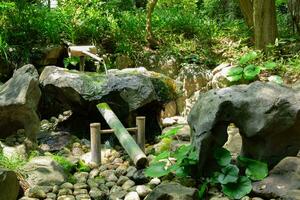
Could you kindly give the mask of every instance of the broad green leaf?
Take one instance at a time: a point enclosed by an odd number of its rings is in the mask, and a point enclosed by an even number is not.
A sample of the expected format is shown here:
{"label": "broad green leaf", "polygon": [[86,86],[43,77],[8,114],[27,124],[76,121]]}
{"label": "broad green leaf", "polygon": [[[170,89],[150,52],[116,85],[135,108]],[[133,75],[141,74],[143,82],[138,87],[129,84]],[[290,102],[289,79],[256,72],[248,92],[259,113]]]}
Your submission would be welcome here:
{"label": "broad green leaf", "polygon": [[243,166],[246,167],[246,171],[245,172],[248,178],[249,177],[251,180],[255,180],[255,181],[264,179],[268,174],[268,167],[266,163],[252,159],[246,158],[247,157],[238,156],[238,163]]}
{"label": "broad green leaf", "polygon": [[158,161],[162,159],[168,159],[166,158],[170,157],[170,152],[168,151],[163,151],[163,152],[156,156],[154,160],[154,161]]}
{"label": "broad green leaf", "polygon": [[181,125],[176,127],[172,129],[171,129],[162,135],[158,137],[159,139],[172,137],[172,136],[176,135],[181,128],[183,128],[183,126]]}
{"label": "broad green leaf", "polygon": [[222,185],[222,190],[224,194],[231,198],[236,199],[240,199],[246,195],[251,192],[252,188],[251,182],[247,177],[243,176],[239,177],[236,183],[230,183]]}
{"label": "broad green leaf", "polygon": [[246,54],[241,57],[239,63],[242,65],[244,65],[250,62],[251,61],[255,60],[258,56],[258,55],[255,51],[251,51],[253,52],[250,52]]}
{"label": "broad green leaf", "polygon": [[268,77],[268,81],[277,83],[278,84],[283,84],[283,79],[281,77],[277,75],[273,75],[273,76]]}
{"label": "broad green leaf", "polygon": [[176,176],[181,177],[185,177],[189,176],[189,174],[187,170],[186,171],[185,167],[178,167],[175,171]]}
{"label": "broad green leaf", "polygon": [[232,67],[234,68],[230,68],[227,73],[227,76],[234,76],[241,75],[243,72],[243,68],[241,67]]}
{"label": "broad green leaf", "polygon": [[229,151],[227,149],[223,148],[218,148],[216,149],[215,149],[214,153],[214,157],[219,165],[222,166],[226,166],[230,164],[231,160],[231,155]]}
{"label": "broad green leaf", "polygon": [[183,145],[179,147],[172,156],[172,157],[176,158],[178,164],[180,164],[183,160],[183,159],[187,158],[189,153],[191,152],[192,148],[192,146],[190,145]]}
{"label": "broad green leaf", "polygon": [[264,64],[261,68],[261,69],[266,70],[271,70],[276,68],[277,64],[274,62],[269,62],[271,61],[264,63]]}
{"label": "broad green leaf", "polygon": [[249,65],[245,67],[244,70],[244,78],[247,80],[254,80],[256,77],[260,72],[260,68],[254,65]]}
{"label": "broad green leaf", "polygon": [[145,169],[145,175],[151,177],[159,177],[167,175],[169,172],[169,170],[165,169],[166,163],[167,162],[158,162],[151,164],[149,167]]}
{"label": "broad green leaf", "polygon": [[220,173],[217,179],[219,183],[224,184],[230,183],[234,183],[236,182],[238,178],[239,170],[237,167],[238,166],[233,165],[229,165],[221,169],[222,173]]}

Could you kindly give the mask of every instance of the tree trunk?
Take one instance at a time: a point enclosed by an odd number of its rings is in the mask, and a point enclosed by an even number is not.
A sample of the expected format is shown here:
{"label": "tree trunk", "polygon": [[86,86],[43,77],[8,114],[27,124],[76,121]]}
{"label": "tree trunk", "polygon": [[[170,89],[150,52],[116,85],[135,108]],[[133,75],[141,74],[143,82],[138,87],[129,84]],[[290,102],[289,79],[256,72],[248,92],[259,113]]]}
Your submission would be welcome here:
{"label": "tree trunk", "polygon": [[299,33],[300,33],[300,0],[289,0],[288,3],[288,9],[291,16],[292,20],[293,31]]}
{"label": "tree trunk", "polygon": [[239,0],[239,4],[240,4],[241,11],[246,21],[246,23],[250,29],[252,29],[254,25],[253,20],[253,0]]}
{"label": "tree trunk", "polygon": [[96,106],[106,121],[109,126],[114,130],[114,133],[118,139],[120,143],[133,161],[137,168],[142,168],[146,166],[148,162],[146,156],[128,132],[111,109],[107,103],[101,103]]}
{"label": "tree trunk", "polygon": [[153,35],[151,21],[152,23],[152,14],[156,5],[158,0],[149,0],[147,6],[147,10],[146,27],[146,39],[148,43],[149,48],[154,49],[156,49],[158,45],[158,41],[156,40],[155,39]]}
{"label": "tree trunk", "polygon": [[258,49],[262,50],[266,50],[267,45],[272,44],[276,41],[277,34],[276,13],[275,0],[253,0],[253,15],[254,31],[255,47]]}

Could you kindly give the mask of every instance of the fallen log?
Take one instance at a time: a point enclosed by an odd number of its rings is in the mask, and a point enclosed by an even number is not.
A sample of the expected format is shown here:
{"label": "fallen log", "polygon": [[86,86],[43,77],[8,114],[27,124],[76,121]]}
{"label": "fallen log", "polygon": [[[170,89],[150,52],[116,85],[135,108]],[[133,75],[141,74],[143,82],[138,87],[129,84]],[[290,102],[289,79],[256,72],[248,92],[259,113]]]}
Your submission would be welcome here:
{"label": "fallen log", "polygon": [[148,163],[147,157],[144,153],[136,143],[129,133],[111,109],[107,103],[101,103],[97,105],[97,108],[100,112],[106,121],[110,128],[114,130],[114,132],[120,143],[133,161],[137,168],[144,168]]}

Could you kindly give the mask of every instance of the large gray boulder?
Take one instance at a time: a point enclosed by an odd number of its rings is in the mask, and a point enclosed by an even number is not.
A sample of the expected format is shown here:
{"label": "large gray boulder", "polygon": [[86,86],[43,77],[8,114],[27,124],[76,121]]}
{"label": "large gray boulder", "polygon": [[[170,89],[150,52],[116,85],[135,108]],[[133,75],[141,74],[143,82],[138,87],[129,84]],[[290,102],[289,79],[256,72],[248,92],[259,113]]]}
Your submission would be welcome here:
{"label": "large gray boulder", "polygon": [[0,167],[0,192],[0,199],[3,200],[16,200],[18,196],[20,187],[19,182],[15,173],[12,171],[5,169],[1,169]]}
{"label": "large gray boulder", "polygon": [[30,187],[39,186],[59,185],[67,181],[67,176],[64,171],[62,167],[55,161],[50,157],[46,156],[40,156],[32,159],[21,168],[22,173],[26,180],[30,186]]}
{"label": "large gray boulder", "polygon": [[[68,124],[79,125],[75,128],[77,131],[83,129],[78,126],[89,127],[88,123],[92,121],[98,121],[102,118],[96,108],[96,104],[100,102],[108,102],[116,114],[125,125],[134,125],[135,120],[134,116],[139,115],[146,115],[147,119],[148,127],[159,128],[156,119],[162,109],[162,105],[176,98],[176,83],[171,79],[158,73],[150,72],[143,68],[139,68],[119,70],[110,70],[108,75],[92,72],[80,72],[73,70],[69,70],[52,66],[49,66],[45,68],[40,77],[40,82],[42,86],[44,96],[41,110],[44,117],[56,116],[66,110],[72,110],[73,114],[69,119],[74,122]],[[131,119],[129,113],[135,113]],[[74,123],[75,118],[79,121]]]}
{"label": "large gray boulder", "polygon": [[268,199],[275,198],[290,200],[300,200],[300,157],[287,157],[278,163],[270,172],[268,177],[261,181],[253,183],[253,191],[255,194]]}
{"label": "large gray boulder", "polygon": [[198,195],[198,191],[196,188],[192,188],[186,187],[174,182],[170,182],[170,183],[161,184],[154,189],[153,190],[145,199],[146,200],[197,200],[199,199]]}
{"label": "large gray boulder", "polygon": [[215,89],[207,92],[200,95],[188,118],[189,125],[191,126],[192,136],[192,143],[199,155],[199,167],[200,173],[203,173],[205,168],[211,165],[213,161],[213,152],[214,148],[223,146],[228,137],[227,128],[230,123],[234,123],[239,129],[242,140],[241,154],[248,157],[265,161],[271,166],[275,165],[283,158],[287,156],[295,156],[299,150],[300,146],[300,91],[298,90],[270,83],[255,82],[248,85],[241,85],[220,89]]}
{"label": "large gray boulder", "polygon": [[38,75],[37,71],[33,65],[26,65],[15,71],[13,77],[0,87],[0,131],[1,129],[0,137],[5,137],[17,132],[18,129],[25,129],[25,132],[28,138],[34,141],[39,130],[39,118],[36,112],[39,101],[40,100],[41,92],[39,88]]}

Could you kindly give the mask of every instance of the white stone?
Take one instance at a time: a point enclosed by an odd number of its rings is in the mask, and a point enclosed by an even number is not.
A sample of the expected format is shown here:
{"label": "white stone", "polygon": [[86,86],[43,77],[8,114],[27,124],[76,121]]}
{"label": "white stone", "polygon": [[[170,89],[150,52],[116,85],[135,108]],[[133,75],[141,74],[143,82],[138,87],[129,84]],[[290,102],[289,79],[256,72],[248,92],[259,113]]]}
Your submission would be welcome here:
{"label": "white stone", "polygon": [[127,194],[126,195],[124,200],[140,200],[140,198],[137,192],[130,192]]}

